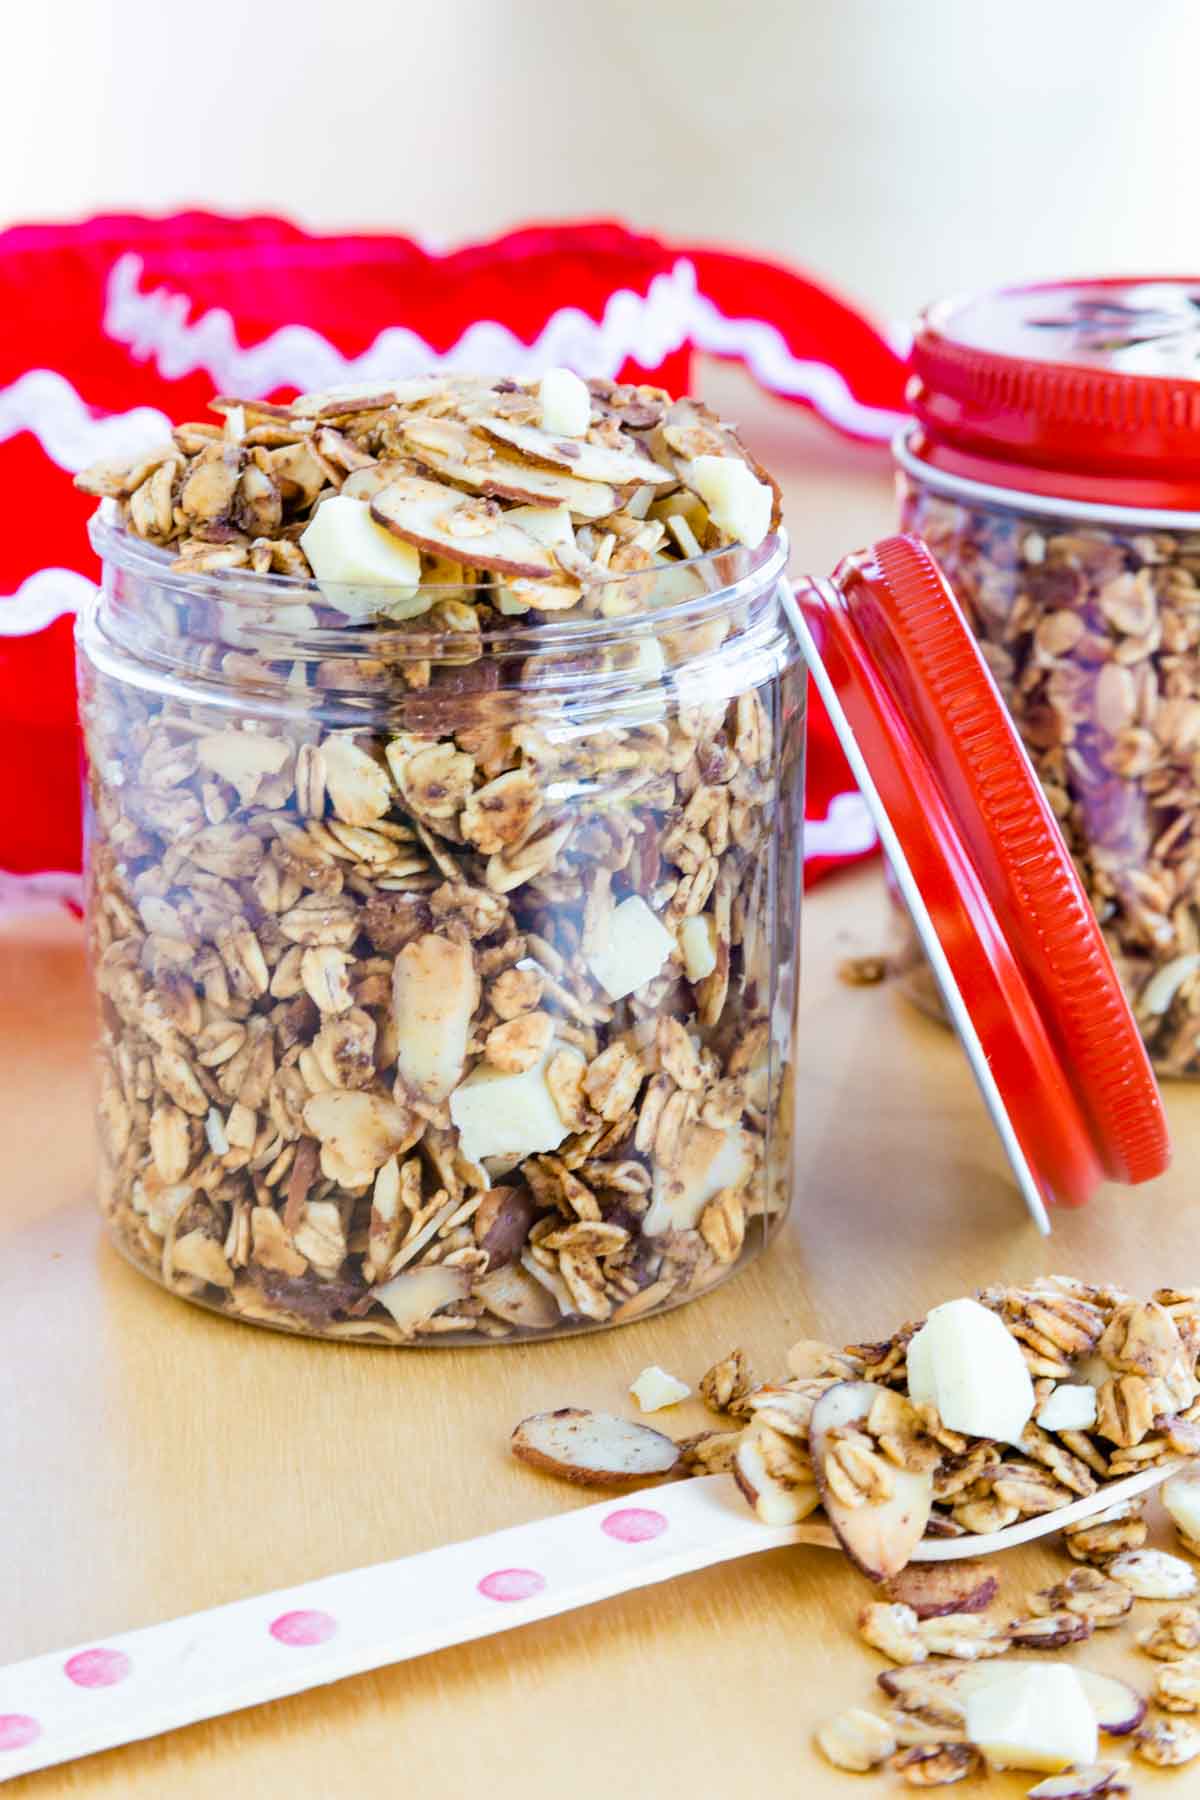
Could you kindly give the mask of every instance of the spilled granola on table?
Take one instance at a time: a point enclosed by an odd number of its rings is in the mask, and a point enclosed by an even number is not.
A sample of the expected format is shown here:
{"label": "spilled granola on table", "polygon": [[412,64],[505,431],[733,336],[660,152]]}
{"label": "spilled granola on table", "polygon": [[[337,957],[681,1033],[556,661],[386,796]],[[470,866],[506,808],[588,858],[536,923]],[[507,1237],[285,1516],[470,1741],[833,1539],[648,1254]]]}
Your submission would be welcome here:
{"label": "spilled granola on table", "polygon": [[763,607],[782,565],[777,492],[728,427],[695,402],[557,371],[538,384],[442,375],[274,404],[218,400],[219,423],[181,425],[154,455],[86,471],[78,485],[106,500],[93,532],[106,563],[106,596],[83,634],[80,688],[90,771],[90,925],[102,1013],[100,1110],[106,1214],[125,1253],[174,1291],[253,1321],[344,1338],[397,1342],[536,1334],[621,1322],[704,1291],[761,1242],[786,1201],[786,1135],[781,1113],[798,852],[789,819],[799,805],[799,708]]}
{"label": "spilled granola on table", "polygon": [[[1200,1556],[1200,1288],[1170,1286],[1141,1301],[1118,1286],[1049,1274],[947,1303],[883,1339],[844,1347],[807,1338],[791,1346],[781,1378],[759,1382],[741,1349],[731,1350],[699,1379],[699,1394],[722,1425],[676,1441],[639,1420],[567,1407],[519,1423],[509,1444],[514,1457],[543,1473],[608,1490],[683,1477],[730,1474],[764,1526],[828,1525],[850,1562],[874,1584],[858,1613],[858,1639],[879,1658],[873,1706],[852,1705],[816,1723],[812,1741],[827,1764],[859,1776],[890,1768],[912,1787],[946,1786],[1001,1770],[1043,1772],[1029,1800],[1094,1800],[1133,1791],[1129,1754],[1148,1764],[1181,1768],[1199,1759],[1200,1649],[1200,1573],[1188,1558],[1148,1546],[1143,1494],[1122,1488],[1124,1477],[1163,1473],[1162,1500],[1188,1556]],[[1002,1541],[971,1542],[1039,1518],[1063,1555],[1061,1579],[1016,1598],[1003,1591]],[[944,1418],[961,1407],[994,1417],[1002,1389],[1025,1394],[1007,1437],[988,1436]],[[1120,1674],[1073,1660],[1097,1633],[1133,1654]],[[921,1561],[922,1539],[957,1539],[962,1557]],[[1048,1698],[1043,1686],[1062,1651],[1073,1659]],[[1147,1623],[1146,1605],[1171,1603]],[[964,1357],[975,1379],[960,1381]],[[923,1398],[932,1380],[940,1399]]]}

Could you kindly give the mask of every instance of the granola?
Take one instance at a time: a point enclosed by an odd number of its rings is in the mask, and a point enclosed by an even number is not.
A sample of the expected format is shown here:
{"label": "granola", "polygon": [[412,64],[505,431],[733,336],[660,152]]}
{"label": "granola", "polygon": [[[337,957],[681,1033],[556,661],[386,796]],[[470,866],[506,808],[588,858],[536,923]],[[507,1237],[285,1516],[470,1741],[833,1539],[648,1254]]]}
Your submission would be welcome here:
{"label": "granola", "polygon": [[[922,1322],[907,1322],[888,1340],[839,1348],[806,1338],[788,1352],[789,1379],[748,1385],[743,1354],[734,1350],[701,1381],[702,1395],[721,1410],[786,1431],[796,1451],[809,1456],[811,1416],[822,1394],[857,1383],[870,1401],[853,1425],[831,1434],[823,1475],[831,1504],[883,1508],[896,1470],[928,1473],[933,1483],[925,1536],[985,1535],[1101,1493],[1121,1476],[1197,1454],[1178,1428],[1200,1418],[1200,1384],[1190,1296],[1177,1289],[1161,1289],[1144,1304],[1115,1288],[1051,1274],[1026,1284],[982,1289],[977,1300],[1004,1325],[1032,1374],[1034,1414],[1016,1446],[948,1429],[932,1403],[913,1404],[907,1396],[907,1355]],[[1064,1531],[1065,1547],[1080,1566],[1029,1607],[1038,1616],[1067,1612],[1109,1625],[1129,1611],[1135,1590],[1180,1600],[1195,1590],[1191,1565],[1143,1548],[1147,1532],[1140,1498],[1108,1506]],[[1052,1419],[1055,1394],[1076,1392],[1085,1382],[1101,1399],[1088,1429],[1045,1430],[1035,1419]],[[914,1572],[913,1595],[938,1579],[932,1572]],[[897,1601],[910,1598],[903,1584],[892,1581],[886,1592]],[[1140,1396],[1136,1414],[1122,1395]],[[1027,1626],[1031,1640],[1046,1628]]]}
{"label": "granola", "polygon": [[[903,525],[926,538],[967,614],[1034,764],[1094,907],[1156,1068],[1167,1075],[1200,1075],[1200,913],[1196,881],[1200,840],[1200,793],[1195,752],[1200,743],[1200,532],[1063,520],[1015,498],[1013,506],[969,505],[908,477],[903,484]],[[919,952],[907,926],[901,961],[914,969]],[[919,989],[924,1004],[934,1004],[930,983]]]}
{"label": "granola", "polygon": [[109,509],[93,530],[107,564],[105,597],[84,632],[80,688],[90,772],[90,933],[101,1011],[99,1106],[105,1214],[123,1251],[176,1293],[258,1323],[354,1341],[410,1343],[530,1336],[621,1323],[704,1292],[763,1244],[786,1203],[789,1176],[783,1081],[793,989],[800,706],[771,608],[780,559],[777,494],[728,427],[693,402],[611,382],[534,384],[437,376],[292,402],[217,401],[218,423],[181,425],[157,454],[79,478]]}

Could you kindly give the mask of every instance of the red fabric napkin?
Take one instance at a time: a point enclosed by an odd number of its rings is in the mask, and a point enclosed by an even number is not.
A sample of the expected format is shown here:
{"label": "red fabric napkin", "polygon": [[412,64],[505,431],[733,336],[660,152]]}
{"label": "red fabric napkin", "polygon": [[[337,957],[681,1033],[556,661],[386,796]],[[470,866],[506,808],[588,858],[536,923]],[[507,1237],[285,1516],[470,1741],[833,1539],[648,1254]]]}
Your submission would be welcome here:
{"label": "red fabric napkin", "polygon": [[[193,212],[156,220],[116,214],[73,225],[24,226],[0,235],[0,468],[11,517],[0,550],[0,896],[20,878],[53,893],[71,893],[80,862],[79,756],[75,725],[71,616],[98,573],[83,529],[93,503],[71,487],[70,474],[97,458],[152,442],[167,422],[201,416],[214,392],[277,398],[346,381],[407,374],[434,364],[530,374],[561,363],[587,374],[650,379],[676,392],[687,391],[693,350],[741,361],[766,388],[817,411],[835,430],[884,443],[902,418],[904,366],[875,326],[825,289],[791,269],[717,248],[664,242],[606,222],[535,225],[442,256],[394,236],[316,236],[273,218],[234,219]],[[818,712],[811,721],[808,784],[809,878],[870,849],[875,841],[827,723]]]}

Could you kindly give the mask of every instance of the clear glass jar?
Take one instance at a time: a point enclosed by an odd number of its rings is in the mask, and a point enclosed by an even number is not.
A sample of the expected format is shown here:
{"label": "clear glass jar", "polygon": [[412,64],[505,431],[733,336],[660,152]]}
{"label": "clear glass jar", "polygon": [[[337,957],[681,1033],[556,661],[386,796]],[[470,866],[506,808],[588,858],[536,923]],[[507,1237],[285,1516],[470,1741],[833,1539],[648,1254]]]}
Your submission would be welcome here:
{"label": "clear glass jar", "polygon": [[[1113,283],[1016,289],[931,309],[918,328],[912,396],[919,423],[896,446],[902,526],[926,539],[966,613],[1063,831],[1158,1073],[1200,1076],[1200,415],[1194,371],[1200,331],[1200,283]],[[936,988],[918,966],[919,952],[903,907],[897,909],[898,969],[926,1011],[937,1007]]]}
{"label": "clear glass jar", "polygon": [[334,1338],[403,1345],[543,1336],[622,1323],[703,1294],[765,1246],[787,1207],[791,1156],[791,1034],[797,995],[805,676],[780,613],[783,537],[680,564],[649,594],[645,575],[615,579],[603,617],[535,625],[470,608],[448,587],[420,619],[352,623],[313,585],[274,575],[172,573],[165,556],[122,532],[102,510],[92,526],[103,590],[79,626],[80,700],[89,769],[88,924],[100,1009],[101,1202],[115,1243],[141,1269],[180,1296],[254,1323]]}

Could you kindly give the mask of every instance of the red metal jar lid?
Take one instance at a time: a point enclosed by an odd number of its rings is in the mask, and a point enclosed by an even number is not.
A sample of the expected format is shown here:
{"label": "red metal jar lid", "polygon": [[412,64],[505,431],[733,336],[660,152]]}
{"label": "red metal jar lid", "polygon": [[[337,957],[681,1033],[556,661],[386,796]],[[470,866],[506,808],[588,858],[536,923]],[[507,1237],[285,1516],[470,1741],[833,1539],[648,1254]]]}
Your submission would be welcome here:
{"label": "red metal jar lid", "polygon": [[1101,933],[1038,780],[953,595],[920,539],[896,536],[842,562],[831,582],[800,587],[788,609],[818,687],[867,801],[1030,1209],[1045,1229],[1045,1202],[1082,1204],[1105,1178],[1134,1184],[1163,1172],[1169,1159],[1168,1135],[1157,1083]]}
{"label": "red metal jar lid", "polygon": [[948,473],[1024,491],[1095,503],[1178,510],[1200,510],[1200,278],[1113,278],[1018,287],[934,305],[918,320],[912,351],[908,399],[921,428],[913,453]]}

